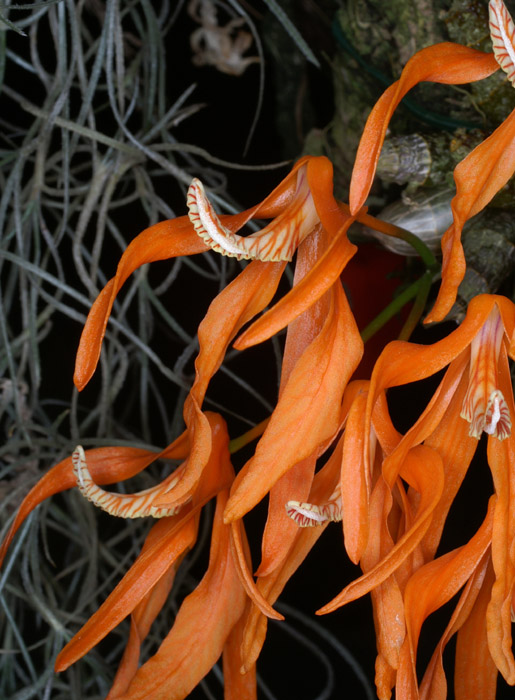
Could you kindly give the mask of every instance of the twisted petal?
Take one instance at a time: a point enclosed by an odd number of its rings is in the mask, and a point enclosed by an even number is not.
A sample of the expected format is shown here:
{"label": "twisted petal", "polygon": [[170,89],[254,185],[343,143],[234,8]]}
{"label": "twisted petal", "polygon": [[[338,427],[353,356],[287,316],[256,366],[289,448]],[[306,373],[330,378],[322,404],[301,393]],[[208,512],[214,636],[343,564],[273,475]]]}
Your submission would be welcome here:
{"label": "twisted petal", "polygon": [[[489,561],[488,551],[466,584],[443,635],[433,655],[424,675],[420,690],[420,700],[447,700],[447,684],[444,671],[442,658],[445,647],[450,639],[467,621],[476,603],[483,586]],[[474,669],[475,675],[481,677],[485,664],[483,659],[477,659],[479,667],[475,664],[470,664],[470,670]],[[490,700],[489,695],[484,695],[476,691],[468,697],[479,697],[483,700]],[[486,657],[491,656],[485,648]],[[469,646],[473,648],[473,643]],[[486,642],[486,633],[484,637]]]}
{"label": "twisted petal", "polygon": [[237,476],[228,505],[225,517],[228,522],[240,518],[265,496],[275,482],[295,464],[314,453],[318,446],[334,436],[339,426],[341,401],[344,389],[361,356],[362,343],[340,283],[332,286],[331,309],[319,334],[304,352],[291,373],[277,406],[252,458]]}
{"label": "twisted petal", "polygon": [[489,558],[485,576],[473,608],[462,627],[458,631],[456,647],[456,655],[454,671],[455,700],[468,700],[475,696],[484,700],[495,700],[496,695],[498,671],[493,661],[488,647],[486,619],[487,607],[490,600],[492,586],[494,579],[493,569]]}
{"label": "twisted petal", "polygon": [[195,233],[191,224],[186,216],[177,219],[161,222],[146,229],[133,239],[123,254],[118,265],[115,277],[108,282],[93,304],[82,332],[76,359],[74,382],[79,391],[85,387],[96,369],[107,324],[115,298],[123,284],[134,271],[146,263],[168,259],[183,255],[192,255],[209,249]]}
{"label": "twisted petal", "polygon": [[390,552],[385,556],[371,569],[350,584],[337,596],[316,613],[325,614],[369,592],[381,584],[397,569],[420,542],[430,526],[433,511],[439,500],[443,490],[444,478],[442,461],[439,455],[433,450],[425,446],[418,446],[410,450],[403,463],[401,471],[402,478],[410,484],[420,495],[417,513],[413,524],[392,548]]}
{"label": "twisted petal", "polygon": [[55,670],[60,673],[84,655],[100,641],[129,614],[130,614],[182,554],[194,544],[196,538],[197,526],[190,513],[185,519],[168,518],[158,521],[152,531],[151,545],[142,550],[135,562],[107,599],[81,629],[64,648],[57,657],[55,664]]}
{"label": "twisted petal", "polygon": [[[161,610],[169,595],[174,581],[178,562],[174,561],[168,570],[146,594],[136,606],[131,614],[131,623],[129,637],[120,663],[117,669],[114,681],[106,700],[114,700],[126,691],[130,682],[135,674],[139,665],[141,645],[148,634],[152,624]],[[148,536],[144,546],[150,541]]]}
{"label": "twisted petal", "polygon": [[457,289],[465,274],[465,260],[461,243],[461,232],[466,221],[482,210],[508,181],[515,171],[515,109],[500,126],[484,141],[471,152],[454,170],[454,178],[456,185],[456,194],[451,203],[453,214],[453,223],[443,236],[441,242],[443,258],[442,281],[436,302],[432,310],[425,319],[426,323],[440,321],[446,316],[455,300]]}
{"label": "twisted petal", "polygon": [[[252,668],[258,657],[266,636],[268,613],[262,609],[261,602],[264,598],[268,609],[278,597],[289,579],[295,572],[325,529],[327,522],[320,527],[299,529],[286,558],[282,560],[281,564],[272,571],[264,576],[260,576],[249,592],[253,603],[248,613],[243,638],[242,649],[242,672]],[[341,450],[337,448],[320,471],[315,475],[309,496],[309,500],[315,502],[323,502],[328,500],[337,483],[341,457]]]}
{"label": "twisted petal", "polygon": [[183,601],[171,630],[160,646],[156,654],[138,669],[126,692],[119,700],[148,700],[152,698],[165,698],[169,700],[183,700],[208,672],[220,656],[231,631],[242,615],[245,603],[244,591],[236,574],[229,546],[229,527],[223,524],[222,515],[227,493],[223,492],[218,497],[213,526],[209,564],[206,574],[195,590]]}
{"label": "twisted petal", "polygon": [[353,171],[350,189],[350,206],[352,214],[356,214],[365,202],[371,187],[380,153],[391,116],[402,99],[410,89],[420,82],[427,81],[448,84],[457,84],[470,82],[486,78],[498,69],[498,65],[493,54],[488,54],[456,44],[446,42],[423,49],[415,54],[408,62],[402,71],[400,79],[391,85],[377,102],[368,118],[359,146]]}
{"label": "twisted petal", "polygon": [[400,653],[400,662],[397,676],[396,697],[400,700],[411,700],[417,696],[418,690],[416,671],[416,658],[419,636],[423,622],[430,614],[444,605],[473,576],[490,544],[492,532],[493,513],[496,497],[491,497],[487,516],[478,531],[467,544],[446,554],[423,566],[414,573],[408,582],[404,595],[407,635]]}
{"label": "twisted petal", "polygon": [[215,414],[208,414],[213,426],[213,447],[200,486],[193,495],[192,503],[184,507],[178,515],[162,519],[155,524],[149,535],[142,551],[130,569],[98,610],[58,655],[55,667],[58,672],[64,670],[85,654],[102,639],[137,606],[182,555],[195,542],[198,523],[198,514],[202,506],[213,497],[229,487],[234,475],[228,452],[228,436],[224,421]]}
{"label": "twisted petal", "polygon": [[[495,576],[490,603],[488,607],[487,616],[488,643],[491,655],[497,667],[509,684],[515,684],[515,662],[512,649],[512,603],[515,586],[515,520],[514,516],[515,502],[515,437],[511,435],[501,442],[492,436],[488,441],[488,461],[491,469],[497,500],[494,514],[492,538],[492,560]],[[501,388],[506,395],[510,411],[514,412],[515,408],[508,365],[505,355],[501,360],[503,364],[500,375],[503,384]]]}

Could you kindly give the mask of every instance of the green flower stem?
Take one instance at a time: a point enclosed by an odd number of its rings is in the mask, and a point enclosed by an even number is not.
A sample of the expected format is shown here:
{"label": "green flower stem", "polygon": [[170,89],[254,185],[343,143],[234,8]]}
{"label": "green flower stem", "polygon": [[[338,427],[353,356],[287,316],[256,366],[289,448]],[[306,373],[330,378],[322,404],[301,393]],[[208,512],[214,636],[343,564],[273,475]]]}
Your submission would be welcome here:
{"label": "green flower stem", "polygon": [[[413,283],[398,296],[386,307],[362,330],[361,335],[363,342],[367,341],[410,301],[415,297],[417,298],[415,305],[417,308],[422,298],[422,292],[431,283],[432,275],[428,270],[417,281]],[[413,321],[411,312],[407,322]],[[428,288],[424,298],[427,298]],[[417,317],[420,317],[422,310]]]}
{"label": "green flower stem", "polygon": [[414,248],[426,266],[428,270],[434,271],[438,269],[439,265],[434,255],[424,242],[416,235],[405,229],[388,222],[379,220],[365,213],[364,214],[358,213],[356,220],[365,225],[373,229],[390,236],[398,238],[403,240]]}
{"label": "green flower stem", "polygon": [[432,273],[428,270],[424,274],[417,282],[419,288],[411,310],[405,323],[398,337],[399,340],[409,340],[410,336],[417,325],[423,313],[432,283],[433,277]]}

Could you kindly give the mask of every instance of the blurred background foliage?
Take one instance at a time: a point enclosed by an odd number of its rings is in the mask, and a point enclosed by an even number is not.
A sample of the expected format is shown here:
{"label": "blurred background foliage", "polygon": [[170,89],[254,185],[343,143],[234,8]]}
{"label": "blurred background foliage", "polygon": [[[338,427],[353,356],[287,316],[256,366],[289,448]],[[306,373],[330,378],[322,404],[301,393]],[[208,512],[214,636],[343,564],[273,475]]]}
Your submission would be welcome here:
{"label": "blurred background foliage", "polygon": [[[182,402],[192,382],[197,327],[212,297],[241,269],[235,260],[208,254],[143,267],[128,282],[115,305],[97,375],[80,397],[72,385],[74,356],[80,332],[93,299],[113,273],[122,251],[138,232],[158,221],[185,214],[185,193],[192,176],[201,177],[220,211],[231,212],[258,202],[283,175],[301,153],[326,154],[335,164],[336,195],[346,200],[353,159],[367,113],[384,88],[397,78],[408,57],[423,46],[448,39],[489,51],[486,2],[473,0],[168,0],[51,0],[26,4],[0,3],[0,513],[4,533],[19,502],[43,472],[72,451],[76,444],[164,446],[182,431]],[[56,676],[52,669],[56,653],[98,606],[136,556],[149,525],[108,518],[71,491],[42,505],[22,530],[0,574],[0,698],[104,698],[128,634],[126,623],[67,673]],[[433,214],[436,202],[451,200],[453,166],[507,115],[515,104],[512,90],[500,73],[472,86],[420,85],[394,120],[370,203],[373,214],[395,204],[403,226],[429,209],[429,234],[437,241],[442,232],[442,213]],[[282,691],[266,645],[260,686],[263,697],[332,698],[333,688],[356,682],[355,698],[373,698],[364,676],[373,677],[373,629],[366,602],[320,625],[294,608],[287,610],[296,625],[270,626],[282,646],[285,633],[293,638],[296,659],[286,671]],[[206,407],[223,412],[234,437],[269,415],[275,401],[280,369],[281,338],[262,349],[252,349],[243,356],[231,351],[208,393]],[[481,291],[502,290],[514,299],[512,183],[496,199],[494,211],[464,238],[470,268],[454,318],[458,320],[468,298]],[[295,605],[308,594],[310,611],[327,601],[356,570],[342,561],[329,561],[314,554],[311,577],[291,594]],[[194,587],[207,559],[201,543],[182,566],[169,604],[152,629],[143,654],[151,654],[171,624],[178,602]],[[159,463],[124,487],[128,491],[153,485],[168,467]],[[193,697],[221,697],[221,672],[218,668]],[[364,672],[335,637],[344,619]],[[304,655],[312,666],[309,680],[295,676]],[[398,256],[405,281],[416,263]],[[332,547],[341,548],[340,534],[333,528]],[[353,234],[361,241],[369,234],[356,228]],[[209,520],[204,519],[203,539],[208,536]]]}

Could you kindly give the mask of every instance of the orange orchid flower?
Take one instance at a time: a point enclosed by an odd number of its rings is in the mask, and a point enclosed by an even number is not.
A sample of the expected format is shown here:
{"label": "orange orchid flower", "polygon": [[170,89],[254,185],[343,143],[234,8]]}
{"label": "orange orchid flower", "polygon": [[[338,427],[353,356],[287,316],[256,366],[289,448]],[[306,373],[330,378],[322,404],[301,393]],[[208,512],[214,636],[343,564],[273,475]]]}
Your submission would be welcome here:
{"label": "orange orchid flower", "polygon": [[[475,625],[482,654],[487,655],[479,670],[468,662],[480,653],[475,645],[460,635],[459,670],[455,683],[457,696],[464,699],[472,685],[470,674],[475,673],[485,691],[486,700],[495,698],[494,668],[500,671],[509,684],[515,684],[515,663],[512,652],[511,621],[515,588],[515,559],[512,552],[515,539],[515,437],[511,432],[515,408],[508,362],[509,344],[515,329],[515,305],[501,296],[483,295],[472,299],[464,322],[446,338],[428,347],[400,341],[390,342],[378,359],[369,386],[364,382],[352,402],[345,430],[342,465],[342,491],[345,544],[350,557],[361,564],[364,573],[318,612],[327,613],[371,591],[373,598],[378,648],[376,683],[380,699],[389,697],[396,683],[396,697],[406,700],[420,696],[430,699],[446,697],[446,684],[440,659],[446,643],[464,624]],[[489,437],[487,454],[495,489],[488,516],[477,534],[464,547],[434,559],[449,509],[464,478],[483,432]],[[404,436],[397,435],[383,406],[385,390],[429,377],[448,365],[447,371],[425,411]],[[449,600],[466,583],[455,612],[419,688],[415,670],[416,651],[422,624],[428,615]],[[335,508],[290,503],[291,515],[302,524],[317,524],[333,519]],[[490,562],[493,571],[485,579]]]}
{"label": "orange orchid flower", "polygon": [[[195,381],[184,405],[185,433],[161,453],[113,447],[84,451],[81,447],[47,474],[27,496],[0,551],[2,557],[25,517],[44,499],[75,484],[90,501],[114,515],[131,518],[148,516],[163,518],[152,530],[137,561],[103,605],[59,655],[55,668],[62,670],[86,653],[129,613],[132,617],[130,639],[109,698],[150,697],[147,684],[152,677],[155,696],[185,697],[223,651],[227,676],[226,697],[255,697],[255,680],[251,654],[243,663],[238,646],[249,643],[248,618],[252,608],[242,598],[249,559],[241,523],[220,523],[227,496],[224,491],[232,481],[220,452],[221,418],[200,410],[209,382],[221,363],[228,346],[239,330],[272,300],[286,262],[299,247],[294,288],[259,326],[241,341],[241,347],[256,343],[289,324],[279,403],[264,439],[269,452],[280,435],[288,454],[267,474],[251,471],[253,481],[245,499],[247,510],[277,483],[265,537],[263,569],[278,569],[297,536],[297,529],[284,514],[282,491],[309,497],[317,455],[339,430],[341,399],[347,381],[362,355],[362,344],[338,276],[356,249],[345,236],[353,218],[332,196],[332,166],[326,158],[301,159],[285,180],[260,204],[238,215],[217,217],[197,180],[189,191],[189,216],[155,225],[139,235],[122,255],[115,277],[110,280],[93,305],[81,337],[74,380],[82,390],[95,370],[114,298],[128,276],[141,265],[156,260],[205,251],[208,244],[236,257],[257,257],[213,300],[200,327]],[[199,508],[216,494],[218,501],[212,545],[212,558],[205,582],[185,601],[172,631],[155,658],[137,672],[140,645],[171,588],[178,562],[195,541]],[[159,458],[182,458],[185,462],[156,487],[132,494],[112,494],[99,485],[128,478]],[[187,637],[193,644],[203,611],[217,600],[219,614],[213,616],[212,643],[187,675],[182,658],[180,674],[174,672],[170,657],[184,652]],[[241,239],[236,232],[252,217],[270,217],[274,220],[260,234]],[[235,615],[224,618],[222,602],[230,599]],[[238,547],[234,577],[229,548]],[[287,423],[297,431],[293,439],[282,435]],[[243,677],[239,672],[242,662],[247,672]],[[229,240],[232,250],[224,250]]]}
{"label": "orange orchid flower", "polygon": [[[152,497],[153,509],[179,507],[189,499],[197,486],[209,452],[210,428],[201,408],[210,379],[219,367],[229,344],[240,329],[271,301],[285,265],[305,238],[320,229],[327,233],[326,244],[318,260],[308,263],[301,283],[284,297],[278,313],[271,309],[271,323],[263,316],[260,336],[241,340],[248,346],[269,337],[313,305],[333,284],[356,249],[347,239],[346,231],[354,219],[338,205],[332,194],[332,166],[326,158],[307,157],[300,160],[281,184],[260,204],[238,215],[218,217],[209,203],[199,180],[193,181],[188,194],[189,216],[158,224],[144,231],[132,241],[122,256],[115,277],[109,281],[96,300],[88,316],[79,344],[74,380],[79,390],[85,386],[95,370],[114,298],[129,275],[146,262],[206,251],[208,245],[226,254],[241,258],[256,258],[212,302],[198,332],[200,349],[196,362],[196,379],[183,407],[190,444],[190,453],[180,476],[158,486],[146,498]],[[243,238],[236,232],[253,217],[273,217],[273,221],[259,233]],[[82,468],[79,484],[88,497],[93,498],[94,484]],[[96,504],[106,503],[110,499],[97,490]],[[343,303],[340,299],[330,312],[336,318]]]}
{"label": "orange orchid flower", "polygon": [[[488,54],[457,44],[447,42],[428,47],[416,53],[405,66],[399,79],[386,90],[369,115],[358,149],[350,187],[350,210],[354,215],[361,209],[369,193],[387,128],[394,111],[408,91],[421,81],[429,81],[447,84],[460,84],[484,79],[501,67],[512,81],[515,69],[515,28],[502,0],[490,0],[490,28],[494,53]],[[465,261],[460,239],[462,229],[467,220],[482,210],[515,172],[515,109],[500,126],[482,143],[471,152],[454,170],[456,194],[452,201],[453,223],[444,234],[441,242],[443,257],[442,282],[436,302],[425,322],[441,321],[449,311],[456,297],[457,289],[465,273]]]}

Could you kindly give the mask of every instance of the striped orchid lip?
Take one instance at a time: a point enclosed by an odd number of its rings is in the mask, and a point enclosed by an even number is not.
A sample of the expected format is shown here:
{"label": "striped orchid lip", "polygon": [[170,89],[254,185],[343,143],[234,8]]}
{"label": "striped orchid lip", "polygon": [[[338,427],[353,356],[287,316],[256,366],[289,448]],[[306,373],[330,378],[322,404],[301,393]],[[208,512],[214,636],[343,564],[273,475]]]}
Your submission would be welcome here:
{"label": "striped orchid lip", "polygon": [[201,239],[212,249],[220,254],[241,259],[249,259],[274,262],[279,261],[290,261],[300,243],[313,231],[319,220],[307,179],[306,164],[298,169],[295,193],[291,201],[280,214],[273,219],[264,229],[244,237],[231,231],[223,225],[206,195],[203,185],[197,178],[193,179],[188,191],[187,200],[190,220]]}
{"label": "striped orchid lip", "polygon": [[319,526],[328,522],[337,522],[342,520],[342,508],[341,497],[339,497],[319,505],[291,500],[286,503],[286,512],[288,516],[296,522],[299,527],[306,527]]}
{"label": "striped orchid lip", "polygon": [[505,399],[497,384],[499,353],[505,332],[498,306],[494,305],[487,319],[471,343],[471,355],[469,375],[469,385],[460,416],[470,423],[470,436],[479,439],[484,432],[497,438],[503,440],[511,435],[511,421],[509,409]]}
{"label": "striped orchid lip", "polygon": [[160,518],[175,515],[179,512],[183,504],[170,506],[166,505],[156,505],[155,501],[167,490],[171,488],[178,482],[184,470],[184,466],[178,469],[164,481],[153,487],[133,494],[121,494],[107,491],[103,489],[94,482],[87,465],[84,449],[78,444],[72,455],[73,471],[77,481],[77,485],[83,496],[96,506],[114,516],[129,519],[148,517]]}
{"label": "striped orchid lip", "polygon": [[510,82],[515,86],[515,26],[511,17],[503,1],[501,0],[491,0],[489,4],[489,25],[494,55],[501,68],[507,75]]}

